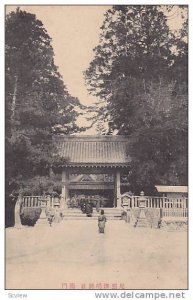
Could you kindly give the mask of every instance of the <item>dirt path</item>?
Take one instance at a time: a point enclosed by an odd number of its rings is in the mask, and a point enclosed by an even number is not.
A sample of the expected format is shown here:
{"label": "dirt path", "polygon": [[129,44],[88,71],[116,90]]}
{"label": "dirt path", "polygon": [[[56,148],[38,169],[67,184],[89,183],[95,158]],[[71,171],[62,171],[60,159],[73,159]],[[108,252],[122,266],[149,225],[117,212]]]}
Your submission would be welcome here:
{"label": "dirt path", "polygon": [[122,221],[108,221],[105,235],[98,234],[96,221],[65,221],[52,227],[44,226],[40,227],[19,229],[6,229],[6,289],[45,289],[78,288],[101,287],[123,286],[128,289],[183,289],[187,288],[187,232],[168,232],[154,229],[132,228]]}

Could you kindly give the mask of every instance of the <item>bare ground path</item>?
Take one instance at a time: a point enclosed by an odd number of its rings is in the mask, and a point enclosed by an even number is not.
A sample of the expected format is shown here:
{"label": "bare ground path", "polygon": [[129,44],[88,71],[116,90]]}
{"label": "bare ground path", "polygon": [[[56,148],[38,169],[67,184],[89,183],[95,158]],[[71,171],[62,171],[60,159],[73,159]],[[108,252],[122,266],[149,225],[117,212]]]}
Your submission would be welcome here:
{"label": "bare ground path", "polygon": [[84,284],[85,288],[89,288],[89,284],[97,285],[104,284],[108,284],[111,289],[113,284],[122,285],[127,289],[187,289],[187,232],[169,232],[156,229],[130,228],[124,221],[108,221],[105,235],[98,234],[96,221],[92,220],[85,221],[81,220],[69,220],[58,224],[54,224],[53,227],[46,226],[30,228],[16,229],[6,229],[6,289],[60,289],[72,283],[79,289]]}

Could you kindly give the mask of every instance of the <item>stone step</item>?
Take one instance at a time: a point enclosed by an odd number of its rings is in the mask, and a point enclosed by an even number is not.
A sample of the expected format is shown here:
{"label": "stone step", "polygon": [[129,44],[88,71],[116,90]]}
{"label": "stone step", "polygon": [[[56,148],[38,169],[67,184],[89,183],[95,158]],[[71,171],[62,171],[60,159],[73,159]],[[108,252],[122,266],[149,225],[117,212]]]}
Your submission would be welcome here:
{"label": "stone step", "polygon": [[[62,210],[62,213],[65,214],[83,214],[83,212],[79,210],[80,211]],[[122,211],[114,211],[110,212],[110,211],[106,213],[105,211],[105,215],[121,215],[122,213]],[[100,213],[98,213],[98,212],[94,210],[93,213],[93,214],[100,215]]]}
{"label": "stone step", "polygon": [[[86,214],[64,214],[63,220],[64,219],[78,219],[76,218],[83,219],[98,219],[98,216],[100,215],[94,214],[92,214],[92,217],[87,217]],[[121,219],[121,215],[106,215],[106,218],[109,219]]]}
{"label": "stone step", "polygon": [[[81,213],[83,212],[79,209],[62,209],[61,211],[64,213],[70,213],[74,214],[77,213]],[[117,209],[113,209],[115,210],[106,210],[104,211],[105,215],[112,214],[121,214],[123,210],[119,209],[119,210]],[[93,208],[93,213],[99,214],[99,212],[98,212],[94,209]]]}
{"label": "stone step", "polygon": [[[67,216],[63,218],[63,221],[68,220],[86,220],[90,221],[88,220],[93,220],[97,221],[99,219],[96,217],[85,217],[87,216],[82,217],[78,216],[74,217]],[[118,218],[114,217],[109,217],[111,218],[107,218],[107,222],[109,220],[116,220],[114,221],[118,220],[122,220],[121,217],[116,217]]]}
{"label": "stone step", "polygon": [[[86,215],[87,214],[77,213],[72,214],[70,213],[63,213],[64,218],[65,216],[72,217],[78,217],[76,216],[81,217],[85,217]],[[108,218],[113,217],[117,218],[121,217],[121,214],[106,214],[104,215]],[[98,218],[99,214],[92,214],[92,217],[94,217]]]}
{"label": "stone step", "polygon": [[[85,215],[87,214],[65,214],[63,215],[65,219],[65,217],[69,217],[76,218],[76,217],[85,218],[83,217],[90,218]],[[106,215],[107,218],[121,218],[121,215],[115,215],[111,214],[113,215]],[[92,213],[92,218],[98,218],[99,215],[93,214]]]}
{"label": "stone step", "polygon": [[[64,215],[63,220],[74,220],[72,219],[79,220],[87,220],[91,219],[93,220],[97,220],[100,213],[96,211],[95,207],[93,210],[92,217],[87,217],[86,214],[82,213],[81,209],[75,208],[69,209],[71,208],[64,208],[66,209],[62,209],[63,217]],[[111,208],[107,208],[105,209],[104,209],[107,220],[121,220],[122,210],[123,209]]]}
{"label": "stone step", "polygon": [[[124,209],[120,207],[121,208],[103,208],[101,206],[100,211],[102,209],[106,212],[107,211],[121,211]],[[72,210],[77,211],[82,209],[79,208],[61,208],[61,210]],[[96,208],[94,208],[92,209],[96,211]]]}

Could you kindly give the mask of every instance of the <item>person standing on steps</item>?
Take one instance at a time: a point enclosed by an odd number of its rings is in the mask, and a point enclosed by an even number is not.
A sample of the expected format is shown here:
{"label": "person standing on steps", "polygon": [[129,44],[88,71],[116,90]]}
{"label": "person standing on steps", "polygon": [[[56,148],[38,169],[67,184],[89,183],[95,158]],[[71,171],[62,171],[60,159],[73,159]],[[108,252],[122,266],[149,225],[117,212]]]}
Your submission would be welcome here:
{"label": "person standing on steps", "polygon": [[100,202],[100,197],[98,200],[97,198],[96,205],[96,211],[99,212],[101,204],[100,206],[100,204],[101,200]]}
{"label": "person standing on steps", "polygon": [[105,233],[105,224],[107,220],[106,221],[106,217],[104,213],[104,211],[102,208],[100,216],[98,218],[98,223],[99,233]]}
{"label": "person standing on steps", "polygon": [[88,200],[88,202],[86,204],[86,213],[87,217],[92,217],[93,209],[92,205],[90,200]]}

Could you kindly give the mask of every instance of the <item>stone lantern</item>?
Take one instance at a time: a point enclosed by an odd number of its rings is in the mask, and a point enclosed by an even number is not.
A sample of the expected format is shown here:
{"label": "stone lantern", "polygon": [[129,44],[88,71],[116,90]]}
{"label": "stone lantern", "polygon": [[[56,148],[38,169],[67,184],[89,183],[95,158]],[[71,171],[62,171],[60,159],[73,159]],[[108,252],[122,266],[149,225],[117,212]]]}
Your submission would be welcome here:
{"label": "stone lantern", "polygon": [[36,226],[41,224],[44,225],[42,224],[47,224],[47,217],[45,212],[46,210],[47,205],[49,205],[51,204],[47,202],[49,201],[50,203],[50,197],[42,196],[43,197],[39,198],[40,206],[41,210],[42,210],[39,218],[37,222],[36,221]]}
{"label": "stone lantern", "polygon": [[146,197],[145,198],[144,193],[145,192],[141,191],[140,196],[138,199],[138,205],[140,212],[139,211],[139,216],[135,225],[135,228],[137,226],[141,227],[145,227],[148,226],[148,222],[145,215],[145,211],[147,207],[147,201],[148,201]]}
{"label": "stone lantern", "polygon": [[144,193],[145,192],[141,191],[140,196],[138,199],[138,207],[142,209],[146,208],[147,206],[147,199],[144,195]]}

